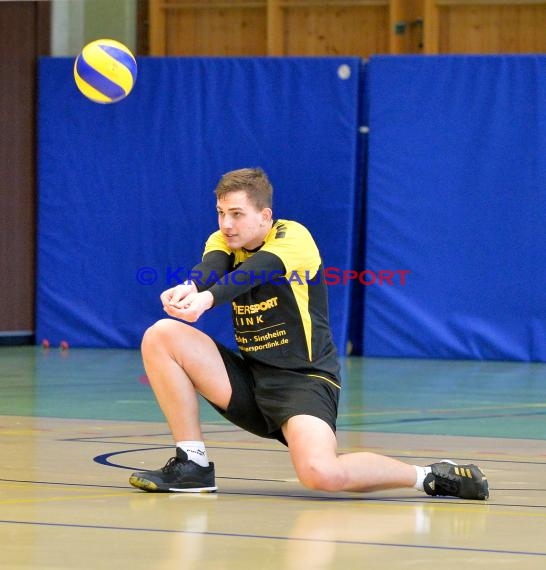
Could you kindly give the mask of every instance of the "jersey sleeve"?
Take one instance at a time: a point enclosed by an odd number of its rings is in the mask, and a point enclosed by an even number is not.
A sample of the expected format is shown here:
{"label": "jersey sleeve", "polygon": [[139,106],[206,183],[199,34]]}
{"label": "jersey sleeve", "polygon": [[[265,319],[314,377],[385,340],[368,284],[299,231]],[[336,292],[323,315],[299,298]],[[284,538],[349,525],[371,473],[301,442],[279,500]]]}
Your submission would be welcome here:
{"label": "jersey sleeve", "polygon": [[220,250],[211,250],[203,255],[203,261],[193,267],[188,278],[196,285],[198,292],[201,292],[210,288],[216,281],[229,272],[231,263],[231,256]]}
{"label": "jersey sleeve", "polygon": [[281,259],[285,268],[287,277],[295,273],[313,278],[321,265],[321,260],[319,251],[309,231],[302,225],[294,221],[278,220],[275,224],[272,233],[260,251],[272,253]]}
{"label": "jersey sleeve", "polygon": [[225,240],[220,230],[218,230],[209,236],[206,242],[204,251],[203,258],[210,252],[215,251],[221,251],[229,255],[232,253]]}
{"label": "jersey sleeve", "polygon": [[209,289],[215,282],[229,271],[233,255],[231,251],[227,246],[223,237],[219,230],[210,235],[206,242],[201,262],[194,266],[189,275],[189,279],[194,282],[198,291],[201,292]]}

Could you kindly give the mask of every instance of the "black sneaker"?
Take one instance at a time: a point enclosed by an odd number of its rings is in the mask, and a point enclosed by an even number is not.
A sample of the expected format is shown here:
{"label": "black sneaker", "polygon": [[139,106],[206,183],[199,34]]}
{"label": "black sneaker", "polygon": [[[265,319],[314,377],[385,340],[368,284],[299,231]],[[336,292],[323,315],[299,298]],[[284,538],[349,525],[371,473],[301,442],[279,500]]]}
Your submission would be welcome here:
{"label": "black sneaker", "polygon": [[487,479],[484,474],[477,466],[472,464],[464,465],[458,465],[450,461],[444,460],[444,461],[430,465],[432,471],[425,477],[424,484],[425,491],[428,495],[435,496],[453,496],[465,499],[478,500],[487,500],[489,496],[488,484]]}
{"label": "black sneaker", "polygon": [[176,457],[171,457],[164,467],[159,470],[138,472],[132,474],[129,480],[130,484],[142,490],[153,492],[187,492],[191,493],[208,492],[213,492],[217,490],[215,483],[214,464],[210,462],[208,467],[203,467],[188,459],[187,455],[182,449],[176,448]]}

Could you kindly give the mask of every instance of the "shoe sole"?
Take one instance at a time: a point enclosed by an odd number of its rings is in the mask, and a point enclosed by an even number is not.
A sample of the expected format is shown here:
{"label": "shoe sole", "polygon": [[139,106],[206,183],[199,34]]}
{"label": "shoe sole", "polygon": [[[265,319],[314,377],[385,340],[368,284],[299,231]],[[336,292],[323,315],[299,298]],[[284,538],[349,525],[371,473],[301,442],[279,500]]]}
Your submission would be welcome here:
{"label": "shoe sole", "polygon": [[153,482],[143,478],[134,476],[130,476],[129,482],[131,485],[139,489],[150,492],[170,492],[193,493],[202,493],[217,492],[217,486],[204,487],[182,488],[175,488],[167,486],[160,486]]}

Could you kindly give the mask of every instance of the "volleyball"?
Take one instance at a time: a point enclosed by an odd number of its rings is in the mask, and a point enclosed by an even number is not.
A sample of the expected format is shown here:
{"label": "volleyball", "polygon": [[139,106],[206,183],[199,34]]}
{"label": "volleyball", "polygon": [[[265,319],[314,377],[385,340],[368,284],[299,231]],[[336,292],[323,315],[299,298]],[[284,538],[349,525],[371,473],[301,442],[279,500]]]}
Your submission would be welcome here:
{"label": "volleyball", "polygon": [[127,97],[133,88],[137,77],[137,63],[131,51],[123,44],[115,40],[107,39],[101,39],[90,42],[85,46],[77,57],[74,64],[74,76],[77,87],[85,97],[96,103],[108,104],[117,102]]}

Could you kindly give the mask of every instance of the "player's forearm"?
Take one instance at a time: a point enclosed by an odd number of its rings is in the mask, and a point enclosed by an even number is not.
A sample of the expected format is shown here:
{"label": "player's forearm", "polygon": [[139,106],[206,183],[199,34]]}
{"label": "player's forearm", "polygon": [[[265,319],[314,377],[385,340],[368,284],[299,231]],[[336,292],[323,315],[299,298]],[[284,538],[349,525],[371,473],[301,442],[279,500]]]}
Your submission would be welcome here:
{"label": "player's forearm", "polygon": [[226,253],[222,251],[211,251],[204,256],[203,260],[192,269],[188,278],[195,284],[198,292],[202,292],[211,288],[217,280],[229,272],[230,266],[230,256]]}

